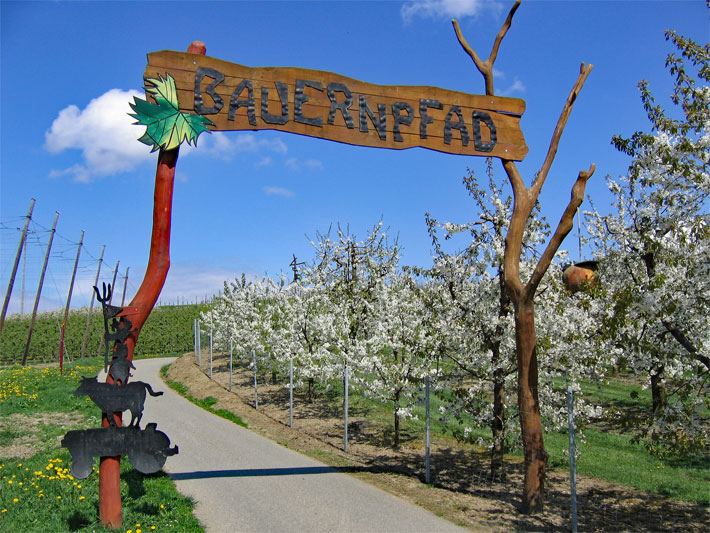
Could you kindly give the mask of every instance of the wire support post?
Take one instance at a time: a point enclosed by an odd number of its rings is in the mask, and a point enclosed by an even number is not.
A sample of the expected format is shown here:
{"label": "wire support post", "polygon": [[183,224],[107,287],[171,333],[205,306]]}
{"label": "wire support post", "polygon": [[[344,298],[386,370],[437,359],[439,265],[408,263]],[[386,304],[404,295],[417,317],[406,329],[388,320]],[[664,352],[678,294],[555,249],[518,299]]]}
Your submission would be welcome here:
{"label": "wire support post", "polygon": [[430,468],[430,450],[431,446],[430,433],[430,377],[426,375],[425,382],[425,423],[426,427],[425,432],[426,432],[425,439],[425,483],[429,485],[431,481]]}
{"label": "wire support post", "polygon": [[571,499],[571,529],[572,533],[577,533],[578,529],[577,500],[576,495],[576,449],[574,425],[574,409],[573,405],[574,399],[574,392],[571,384],[567,391],[568,422],[569,436],[570,477]]}

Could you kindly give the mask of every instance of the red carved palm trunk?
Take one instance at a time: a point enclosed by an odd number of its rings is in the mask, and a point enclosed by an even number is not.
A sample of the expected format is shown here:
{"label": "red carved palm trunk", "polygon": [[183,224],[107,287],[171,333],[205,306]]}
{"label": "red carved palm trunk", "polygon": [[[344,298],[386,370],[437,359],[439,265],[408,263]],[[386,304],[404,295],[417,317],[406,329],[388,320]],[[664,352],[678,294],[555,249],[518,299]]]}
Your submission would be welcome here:
{"label": "red carved palm trunk", "polygon": [[[172,204],[175,170],[179,152],[178,148],[173,150],[160,149],[157,166],[154,198],[153,225],[149,261],[144,279],[137,293],[128,307],[123,308],[118,316],[127,318],[132,322],[133,332],[124,343],[128,348],[127,360],[132,361],[139,333],[157,301],[167,276],[170,264],[170,239]],[[100,458],[99,483],[99,508],[101,520],[104,526],[112,528],[122,527],[122,505],[120,495],[120,456]],[[205,54],[205,45],[195,40],[188,49],[188,53]],[[117,425],[122,425],[121,413],[113,413]],[[102,422],[103,427],[109,427],[109,420],[104,416]],[[107,383],[114,383],[110,373],[107,377]]]}

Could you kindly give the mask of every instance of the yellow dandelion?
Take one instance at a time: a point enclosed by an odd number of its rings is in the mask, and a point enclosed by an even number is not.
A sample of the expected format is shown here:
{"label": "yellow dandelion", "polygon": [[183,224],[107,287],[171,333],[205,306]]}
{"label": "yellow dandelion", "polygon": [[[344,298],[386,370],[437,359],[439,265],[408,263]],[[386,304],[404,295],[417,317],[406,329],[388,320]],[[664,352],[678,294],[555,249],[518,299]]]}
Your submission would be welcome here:
{"label": "yellow dandelion", "polygon": [[13,498],[13,503],[17,503],[19,500],[18,498]]}
{"label": "yellow dandelion", "polygon": [[160,509],[164,509],[164,505],[162,503],[160,506]]}
{"label": "yellow dandelion", "polygon": [[2,509],[0,512],[2,513],[6,513],[7,511],[7,509]]}
{"label": "yellow dandelion", "polygon": [[62,499],[62,497],[61,496],[57,496],[57,499]]}
{"label": "yellow dandelion", "polygon": [[81,496],[78,498],[80,501],[85,499],[85,496]]}

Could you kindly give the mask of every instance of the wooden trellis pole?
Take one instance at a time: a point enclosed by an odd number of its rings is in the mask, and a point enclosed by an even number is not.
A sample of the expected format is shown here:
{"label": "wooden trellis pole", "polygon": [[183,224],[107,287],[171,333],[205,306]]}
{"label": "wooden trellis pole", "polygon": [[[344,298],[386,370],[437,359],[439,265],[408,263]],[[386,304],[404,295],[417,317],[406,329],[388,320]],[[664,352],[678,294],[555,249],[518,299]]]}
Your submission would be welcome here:
{"label": "wooden trellis pole", "polygon": [[[81,357],[84,358],[86,351],[86,347],[88,339],[91,318],[95,297],[94,291],[91,291],[91,299],[90,306],[88,311],[86,325],[82,344]],[[97,286],[100,275],[101,267],[103,261],[103,257],[105,249],[105,245],[102,245],[101,253],[99,258],[96,276],[94,286]]]}
{"label": "wooden trellis pole", "polygon": [[74,265],[67,298],[63,320],[61,326],[60,338],[58,351],[58,355],[60,367],[60,374],[63,374],[64,346],[64,341],[66,328],[74,284],[84,236],[84,229],[81,233]]}
{"label": "wooden trellis pole", "polygon": [[45,275],[47,267],[57,223],[59,214],[59,212],[55,212],[55,215],[48,242],[47,248],[39,282],[32,315],[25,347],[22,360],[22,366],[25,366],[29,350],[40,299]]}
{"label": "wooden trellis pole", "polygon": [[22,232],[21,237],[11,275],[8,287],[4,301],[2,311],[0,315],[0,334],[2,331],[10,299],[19,262],[25,242],[28,226],[31,219],[33,208],[35,203],[35,199],[31,199],[30,205]]}

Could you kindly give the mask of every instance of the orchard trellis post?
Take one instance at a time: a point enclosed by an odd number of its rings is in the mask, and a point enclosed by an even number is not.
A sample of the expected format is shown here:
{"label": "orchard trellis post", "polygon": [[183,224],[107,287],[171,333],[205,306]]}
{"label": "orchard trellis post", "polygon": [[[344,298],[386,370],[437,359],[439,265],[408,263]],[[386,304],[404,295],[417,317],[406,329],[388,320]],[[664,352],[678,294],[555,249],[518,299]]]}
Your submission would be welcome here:
{"label": "orchard trellis post", "polygon": [[25,367],[30,347],[39,304],[44,281],[46,271],[48,264],[51,249],[59,215],[56,211],[48,242],[45,256],[41,272],[36,296],[29,328],[28,335],[24,350],[22,361],[22,365]]}
{"label": "orchard trellis post", "polygon": [[77,252],[73,268],[63,319],[61,325],[60,338],[58,352],[58,357],[60,369],[60,374],[63,374],[64,348],[64,343],[67,321],[68,321],[69,311],[77,269],[78,265],[85,232],[82,230],[77,248]]}
{"label": "orchard trellis post", "polygon": [[[140,141],[159,149],[150,256],[145,278],[132,302],[117,315],[135,328],[125,342],[131,361],[140,330],[158,299],[168,272],[173,183],[180,142],[194,142],[202,131],[253,130],[277,130],[356,145],[394,149],[420,147],[454,154],[500,158],[514,193],[514,209],[506,240],[504,273],[506,288],[514,305],[519,388],[519,407],[526,464],[522,510],[533,513],[542,509],[542,494],[547,461],[537,396],[537,360],[535,351],[534,294],[556,251],[572,227],[574,212],[583,199],[585,185],[595,168],[579,173],[569,205],[530,279],[525,285],[520,279],[519,262],[524,229],[556,153],[559,140],[573,104],[590,71],[584,64],[556,127],[546,159],[531,188],[526,188],[515,164],[523,160],[528,151],[519,123],[526,106],[524,100],[494,96],[493,67],[501,42],[519,5],[517,0],[495,40],[489,60],[481,61],[462,36],[457,21],[453,21],[457,38],[485,78],[485,95],[475,95],[432,87],[379,86],[327,72],[296,68],[252,68],[205,56],[205,44],[195,41],[186,53],[170,51],[149,53],[145,74],[146,94],[154,103],[136,98],[132,106],[137,123],[148,127]],[[120,493],[120,457],[102,457],[99,488],[101,521],[111,528],[122,524]],[[199,321],[196,328],[197,355],[200,360]],[[121,413],[112,414],[116,423],[121,424]],[[109,419],[104,415],[103,426],[109,426]],[[347,423],[344,442],[347,449]],[[346,364],[344,378],[349,379]],[[114,383],[110,374],[106,382]]]}
{"label": "orchard trellis post", "polygon": [[[34,198],[30,200],[30,204],[21,235],[20,241],[17,252],[5,297],[0,315],[0,334],[2,331],[3,327],[10,299],[19,262],[26,240],[27,231],[32,214],[35,202]],[[24,293],[24,286],[21,291]]]}

